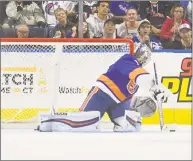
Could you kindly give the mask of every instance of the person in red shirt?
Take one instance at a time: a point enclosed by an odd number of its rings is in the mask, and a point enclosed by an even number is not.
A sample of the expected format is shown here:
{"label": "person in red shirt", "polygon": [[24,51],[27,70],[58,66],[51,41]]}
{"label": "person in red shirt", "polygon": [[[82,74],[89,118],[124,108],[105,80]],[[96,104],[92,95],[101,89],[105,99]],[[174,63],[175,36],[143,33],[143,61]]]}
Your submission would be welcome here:
{"label": "person in red shirt", "polygon": [[168,44],[168,42],[180,39],[178,29],[181,24],[188,24],[190,23],[186,20],[185,19],[185,9],[182,5],[178,4],[177,4],[173,6],[171,10],[171,18],[169,17],[167,17],[162,26],[161,32],[160,36],[163,41],[163,44]]}

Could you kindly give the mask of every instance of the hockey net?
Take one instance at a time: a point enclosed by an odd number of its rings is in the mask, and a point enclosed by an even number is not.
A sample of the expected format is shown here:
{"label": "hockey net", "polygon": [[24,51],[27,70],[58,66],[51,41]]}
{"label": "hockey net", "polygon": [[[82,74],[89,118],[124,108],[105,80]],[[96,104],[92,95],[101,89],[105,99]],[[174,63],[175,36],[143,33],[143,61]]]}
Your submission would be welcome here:
{"label": "hockey net", "polygon": [[[27,128],[29,124],[34,124],[38,123],[38,115],[43,112],[48,114],[54,106],[56,112],[76,112],[86,97],[90,89],[94,84],[98,76],[107,70],[109,66],[117,60],[121,56],[125,54],[132,54],[134,51],[134,45],[132,41],[128,39],[12,39],[5,38],[1,40],[1,101],[1,124],[3,128],[5,128],[10,125],[16,125],[24,123]],[[108,116],[106,114],[102,120],[108,120]]]}

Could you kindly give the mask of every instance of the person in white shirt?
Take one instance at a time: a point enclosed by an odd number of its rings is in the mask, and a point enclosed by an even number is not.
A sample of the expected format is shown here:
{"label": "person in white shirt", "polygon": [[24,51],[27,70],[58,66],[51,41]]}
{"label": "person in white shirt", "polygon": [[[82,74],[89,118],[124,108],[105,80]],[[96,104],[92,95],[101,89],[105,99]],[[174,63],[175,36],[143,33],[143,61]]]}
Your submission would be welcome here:
{"label": "person in white shirt", "polygon": [[24,1],[20,0],[21,1],[11,1],[7,4],[6,9],[6,14],[8,19],[3,25],[5,28],[10,27],[14,27],[18,25],[25,24],[29,26],[34,26],[45,27],[46,24],[44,16],[42,11],[39,7],[35,2],[28,1]]}
{"label": "person in white shirt", "polygon": [[109,2],[107,1],[98,1],[97,6],[97,13],[96,13],[92,16],[90,16],[90,17],[86,19],[86,21],[88,24],[88,26],[90,38],[97,37],[103,37],[103,33],[104,23],[107,19],[112,18],[108,15],[109,9]]}

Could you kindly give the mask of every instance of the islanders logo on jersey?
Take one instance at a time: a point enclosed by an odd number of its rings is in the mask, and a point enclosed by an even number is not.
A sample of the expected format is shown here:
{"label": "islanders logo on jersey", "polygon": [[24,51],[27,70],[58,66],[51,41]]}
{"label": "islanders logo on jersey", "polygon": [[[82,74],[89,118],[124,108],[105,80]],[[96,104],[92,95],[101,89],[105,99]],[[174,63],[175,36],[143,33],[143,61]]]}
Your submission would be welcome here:
{"label": "islanders logo on jersey", "polygon": [[137,90],[139,86],[136,84],[135,80],[130,80],[128,84],[127,85],[127,89],[130,94],[134,94]]}

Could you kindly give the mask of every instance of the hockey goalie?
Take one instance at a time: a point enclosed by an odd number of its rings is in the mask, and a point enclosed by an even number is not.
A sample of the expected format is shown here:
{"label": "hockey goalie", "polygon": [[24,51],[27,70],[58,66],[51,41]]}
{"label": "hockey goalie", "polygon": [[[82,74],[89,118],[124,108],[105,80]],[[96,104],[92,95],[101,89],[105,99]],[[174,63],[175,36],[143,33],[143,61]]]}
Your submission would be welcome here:
{"label": "hockey goalie", "polygon": [[113,130],[115,132],[136,132],[141,130],[142,122],[142,117],[148,117],[152,116],[155,112],[157,107],[157,101],[163,101],[169,96],[169,92],[164,86],[160,86],[156,85],[154,79],[153,74],[148,72],[148,65],[152,66],[151,65],[151,50],[147,44],[141,44],[132,56],[132,54],[126,54],[124,55],[108,68],[107,72],[99,76],[92,88],[89,92],[85,100],[79,110],[79,112],[71,113],[65,113],[50,115],[41,115],[41,122],[38,128],[39,131],[99,131],[99,123],[105,112],[107,113],[111,121],[114,125]]}

